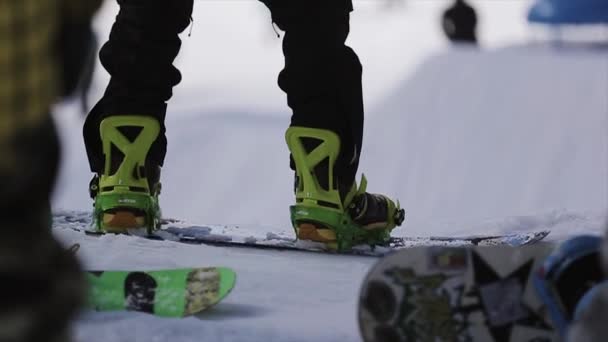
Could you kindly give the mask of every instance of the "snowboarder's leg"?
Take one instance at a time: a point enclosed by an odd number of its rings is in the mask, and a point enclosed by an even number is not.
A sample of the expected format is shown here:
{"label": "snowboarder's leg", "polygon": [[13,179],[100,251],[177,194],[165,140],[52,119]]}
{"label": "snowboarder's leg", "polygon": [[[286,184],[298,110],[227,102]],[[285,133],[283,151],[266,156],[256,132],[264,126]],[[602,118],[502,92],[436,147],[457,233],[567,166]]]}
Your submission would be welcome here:
{"label": "snowboarder's leg", "polygon": [[292,207],[292,218],[298,238],[336,244],[339,249],[345,249],[357,243],[381,243],[387,239],[391,229],[403,221],[403,212],[394,202],[385,196],[366,193],[364,184],[358,189],[355,180],[362,143],[363,129],[363,101],[361,80],[362,68],[356,53],[345,44],[349,31],[349,14],[352,10],[351,0],[331,1],[284,1],[262,0],[270,8],[273,21],[284,31],[283,50],[285,57],[285,67],[279,77],[279,85],[287,94],[288,104],[293,111],[291,126],[287,133],[287,142],[292,154],[291,166],[296,172],[296,205]]}
{"label": "snowboarder's leg", "polygon": [[358,57],[352,49],[344,44],[349,33],[349,14],[352,9],[351,0],[331,1],[314,0],[310,1],[293,0],[291,1],[274,1],[271,7],[273,21],[285,32],[283,43],[283,50],[285,57],[285,67],[279,75],[279,85],[287,95],[288,104],[293,111],[291,126],[325,129],[334,132],[340,137],[342,148],[337,166],[341,170],[342,182],[349,185],[354,182],[358,166],[363,134],[363,103],[361,79],[362,70]]}
{"label": "snowboarder's leg", "polygon": [[100,61],[112,77],[103,97],[91,111],[84,126],[84,137],[91,169],[97,176],[91,181],[91,194],[95,201],[97,229],[120,232],[128,228],[143,226],[153,230],[158,227],[160,215],[158,196],[160,189],[160,168],[163,164],[167,145],[164,122],[168,101],[172,95],[172,88],[181,81],[181,73],[172,65],[182,45],[178,35],[187,28],[191,20],[193,0],[118,0],[120,11],[111,32],[109,41],[101,48]]}

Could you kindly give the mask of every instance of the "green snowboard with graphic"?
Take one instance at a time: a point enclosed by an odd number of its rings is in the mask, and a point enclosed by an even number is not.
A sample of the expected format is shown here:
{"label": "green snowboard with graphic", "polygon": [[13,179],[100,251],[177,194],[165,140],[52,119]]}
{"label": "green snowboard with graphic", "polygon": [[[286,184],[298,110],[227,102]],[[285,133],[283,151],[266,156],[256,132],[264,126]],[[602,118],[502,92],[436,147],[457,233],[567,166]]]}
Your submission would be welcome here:
{"label": "green snowboard with graphic", "polygon": [[87,271],[87,277],[90,285],[88,306],[97,311],[138,311],[165,317],[183,317],[201,312],[216,304],[226,297],[234,287],[236,280],[236,274],[232,269],[219,267],[215,268],[191,268],[148,271]]}

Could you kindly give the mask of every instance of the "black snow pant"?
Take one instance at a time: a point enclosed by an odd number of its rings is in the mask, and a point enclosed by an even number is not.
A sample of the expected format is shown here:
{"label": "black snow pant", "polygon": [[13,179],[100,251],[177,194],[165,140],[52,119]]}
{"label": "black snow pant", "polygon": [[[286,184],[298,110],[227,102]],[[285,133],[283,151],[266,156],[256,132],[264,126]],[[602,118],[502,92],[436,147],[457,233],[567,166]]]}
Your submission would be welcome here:
{"label": "black snow pant", "polygon": [[[285,65],[278,78],[279,87],[286,92],[288,105],[293,111],[291,125],[327,129],[335,132],[340,136],[342,144],[341,153],[336,167],[341,183],[350,184],[354,181],[358,166],[363,134],[363,105],[361,79],[362,69],[357,55],[345,42],[349,32],[349,15],[352,10],[352,0],[260,0],[270,9],[273,22],[284,32],[283,45]],[[181,81],[181,73],[172,65],[182,45],[178,35],[190,25],[193,0],[118,0],[120,11],[111,32],[109,41],[101,49],[100,58],[111,79],[103,97],[91,111],[84,126],[84,136],[92,172],[102,172],[104,163],[98,124],[106,117],[118,115],[149,115],[158,119],[161,124],[161,136],[152,147],[148,162],[158,166],[163,164],[167,143],[164,124],[168,101],[172,95],[172,88]]]}

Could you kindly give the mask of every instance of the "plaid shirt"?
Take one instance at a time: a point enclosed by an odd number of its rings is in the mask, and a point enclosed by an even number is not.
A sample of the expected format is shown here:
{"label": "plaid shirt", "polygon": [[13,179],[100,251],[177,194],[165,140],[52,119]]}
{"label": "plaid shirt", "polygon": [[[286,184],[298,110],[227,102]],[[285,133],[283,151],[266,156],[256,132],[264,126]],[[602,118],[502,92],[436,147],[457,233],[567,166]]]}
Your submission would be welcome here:
{"label": "plaid shirt", "polygon": [[57,43],[60,19],[78,23],[89,22],[102,0],[0,0],[0,170],[11,163],[11,141],[20,130],[35,127],[47,119],[51,106],[56,99],[60,80],[58,80]]}

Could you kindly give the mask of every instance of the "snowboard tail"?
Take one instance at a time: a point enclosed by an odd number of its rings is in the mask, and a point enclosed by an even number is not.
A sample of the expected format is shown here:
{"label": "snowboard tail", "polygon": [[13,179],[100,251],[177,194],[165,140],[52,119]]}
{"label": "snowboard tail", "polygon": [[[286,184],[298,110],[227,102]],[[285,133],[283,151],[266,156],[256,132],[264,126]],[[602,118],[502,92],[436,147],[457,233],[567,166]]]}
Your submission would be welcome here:
{"label": "snowboard tail", "polygon": [[89,307],[97,311],[138,311],[165,317],[182,317],[195,314],[210,308],[225,298],[234,287],[236,280],[236,273],[229,268],[215,267],[197,268],[172,269],[149,271],[87,271],[87,277],[90,285],[89,296]]}

